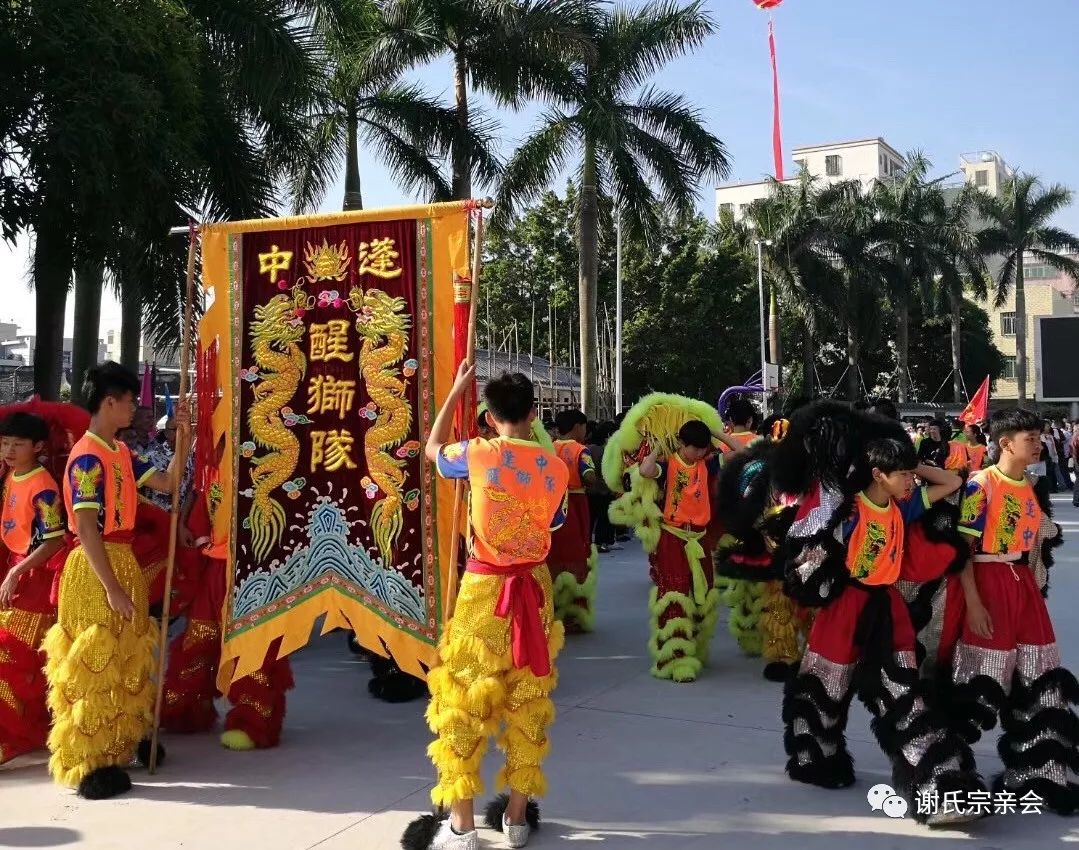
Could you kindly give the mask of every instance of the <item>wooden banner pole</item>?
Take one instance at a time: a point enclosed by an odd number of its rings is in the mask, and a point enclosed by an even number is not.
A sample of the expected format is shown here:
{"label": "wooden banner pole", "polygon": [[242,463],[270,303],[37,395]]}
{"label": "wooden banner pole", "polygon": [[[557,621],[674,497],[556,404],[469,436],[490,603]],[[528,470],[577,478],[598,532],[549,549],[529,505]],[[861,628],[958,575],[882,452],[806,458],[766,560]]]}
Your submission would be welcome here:
{"label": "wooden banner pole", "polygon": [[[151,775],[156,772],[167,653],[170,601],[175,564],[180,508],[180,488],[186,463],[186,453],[190,450],[184,433],[178,430],[174,457],[183,460],[183,464],[175,470],[176,476],[172,484],[170,526],[159,639],[156,689],[148,770]],[[193,308],[193,296],[198,230],[193,221],[189,227],[189,244],[180,361],[180,372],[177,404],[188,405],[188,376],[190,365],[191,328]]]}
{"label": "wooden banner pole", "polygon": [[[484,239],[484,229],[483,208],[492,208],[493,204],[489,198],[477,203],[477,213],[474,249],[472,260],[472,284],[471,288],[467,343],[465,362],[475,364],[477,310]],[[462,506],[464,502],[464,488],[467,482],[458,478],[455,482],[450,568],[447,573],[446,589],[443,601],[444,619],[448,620],[452,615],[457,593],[458,569],[457,565],[461,543]]]}

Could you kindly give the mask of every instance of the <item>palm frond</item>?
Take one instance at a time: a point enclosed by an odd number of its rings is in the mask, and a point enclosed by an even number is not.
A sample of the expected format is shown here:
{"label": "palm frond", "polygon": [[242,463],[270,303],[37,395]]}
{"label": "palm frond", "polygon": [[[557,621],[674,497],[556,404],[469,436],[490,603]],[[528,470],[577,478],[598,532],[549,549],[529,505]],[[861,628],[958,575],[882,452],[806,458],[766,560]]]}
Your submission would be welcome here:
{"label": "palm frond", "polygon": [[310,132],[310,154],[300,164],[300,168],[289,176],[289,194],[293,210],[298,213],[306,213],[316,210],[340,171],[344,158],[347,144],[345,123],[338,111],[322,115]]}
{"label": "palm frond", "polygon": [[404,136],[395,128],[369,117],[361,121],[361,135],[366,143],[374,149],[377,155],[386,165],[398,183],[413,187],[413,191],[422,196],[437,201],[448,200],[452,195],[452,190],[438,163],[411,139]]}
{"label": "palm frond", "polygon": [[627,113],[645,130],[665,139],[667,143],[678,150],[700,173],[701,178],[711,177],[717,180],[725,179],[729,175],[730,166],[726,149],[722,142],[708,130],[700,110],[694,108],[684,96],[673,93],[661,92],[649,87],[640,94],[635,104],[627,109]]}
{"label": "palm frond", "polygon": [[703,3],[698,0],[683,6],[675,0],[655,0],[637,8],[616,7],[598,40],[605,65],[609,68],[616,91],[647,84],[664,65],[701,45],[715,30],[715,22],[703,9]]}
{"label": "palm frond", "polygon": [[519,146],[505,168],[496,198],[496,211],[492,226],[504,226],[515,217],[521,206],[527,203],[548,187],[552,179],[564,166],[574,143],[578,141],[578,128],[574,119],[551,108],[542,117],[537,130]]}

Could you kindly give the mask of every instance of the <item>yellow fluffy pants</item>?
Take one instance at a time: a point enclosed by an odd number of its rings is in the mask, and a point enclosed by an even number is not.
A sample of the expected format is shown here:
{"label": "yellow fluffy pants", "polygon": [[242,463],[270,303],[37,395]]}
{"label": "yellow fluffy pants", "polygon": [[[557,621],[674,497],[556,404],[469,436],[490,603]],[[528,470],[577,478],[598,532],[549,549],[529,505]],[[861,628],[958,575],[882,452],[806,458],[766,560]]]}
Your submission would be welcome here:
{"label": "yellow fluffy pants", "polygon": [[69,554],[61,579],[57,621],[46,636],[44,647],[47,654],[48,702],[54,722],[47,744],[51,752],[49,768],[56,783],[76,788],[86,775],[106,766],[126,766],[152,723],[156,630],[148,614],[147,586],[129,544],[105,543],[105,549],[117,580],[130,596],[136,610],[132,621],[124,620],[110,609],[105,590],[80,546]]}
{"label": "yellow fluffy pants", "polygon": [[512,665],[510,620],[497,617],[494,613],[505,577],[466,573],[462,580],[453,618],[448,622],[439,648],[440,664],[431,670],[427,679],[432,697],[425,717],[436,738],[427,751],[438,771],[438,781],[431,794],[435,806],[448,806],[457,801],[474,798],[484,791],[479,769],[490,737],[497,735],[499,748],[505,752],[506,762],[497,779],[499,785],[529,796],[543,796],[547,787],[541,764],[550,747],[546,732],[556,713],[549,695],[556,684],[555,658],[563,643],[563,626],[552,615],[552,581],[547,567],[541,565],[532,572],[544,592],[542,620],[552,662],[551,674],[537,678],[528,668],[518,669]]}

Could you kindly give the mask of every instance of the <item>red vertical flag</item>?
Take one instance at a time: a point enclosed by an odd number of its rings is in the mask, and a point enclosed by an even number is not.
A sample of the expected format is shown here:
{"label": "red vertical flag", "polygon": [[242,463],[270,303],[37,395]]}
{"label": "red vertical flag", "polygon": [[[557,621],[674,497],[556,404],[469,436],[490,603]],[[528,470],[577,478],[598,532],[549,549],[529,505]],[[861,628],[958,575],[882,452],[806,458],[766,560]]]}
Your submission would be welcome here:
{"label": "red vertical flag", "polygon": [[975,424],[988,419],[989,383],[989,377],[986,376],[979,388],[959,417],[964,424]]}
{"label": "red vertical flag", "polygon": [[773,147],[775,178],[780,181],[784,180],[783,153],[781,133],[780,95],[774,28],[773,22],[769,20],[769,47],[772,67],[773,87]]}

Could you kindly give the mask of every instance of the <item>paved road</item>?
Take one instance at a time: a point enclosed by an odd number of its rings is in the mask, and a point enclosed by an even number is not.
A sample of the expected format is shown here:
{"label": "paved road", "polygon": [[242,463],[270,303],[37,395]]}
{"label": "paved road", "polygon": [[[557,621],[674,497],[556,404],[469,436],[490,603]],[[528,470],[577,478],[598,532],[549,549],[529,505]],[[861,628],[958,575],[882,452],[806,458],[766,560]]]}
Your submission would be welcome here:
{"label": "paved road", "polygon": [[[603,559],[597,634],[571,639],[561,659],[561,684],[555,695],[559,710],[548,767],[551,790],[543,805],[546,825],[530,845],[539,848],[603,847],[660,850],[863,848],[867,850],[906,847],[1044,848],[1047,844],[1079,840],[1079,819],[1029,815],[990,818],[965,831],[930,832],[910,821],[896,821],[870,811],[864,795],[872,785],[889,780],[888,766],[871,738],[864,709],[853,708],[849,734],[859,776],[855,788],[830,792],[793,784],[784,776],[778,687],[759,678],[760,662],[742,657],[724,630],[717,635],[711,666],[697,683],[682,686],[654,680],[647,674],[645,604],[648,583],[644,558],[634,546]],[[113,802],[87,802],[48,783],[42,758],[24,758],[0,770],[0,847],[77,847],[84,850],[159,850],[234,847],[267,850],[392,850],[407,820],[427,807],[432,770],[423,753],[428,740],[419,702],[393,707],[367,697],[367,668],[347,652],[341,635],[330,635],[295,656],[297,681],[282,747],[269,752],[231,753],[218,748],[215,736],[169,737],[169,761],[155,777],[136,773],[134,792]],[[1056,513],[1072,539],[1059,552],[1050,603],[1066,663],[1079,670],[1079,625],[1074,600],[1079,597],[1079,512],[1061,497]],[[982,742],[977,749],[984,774],[1000,770],[992,742]],[[503,847],[496,832],[481,833],[488,847]],[[484,773],[490,783],[498,764],[493,753]]]}

